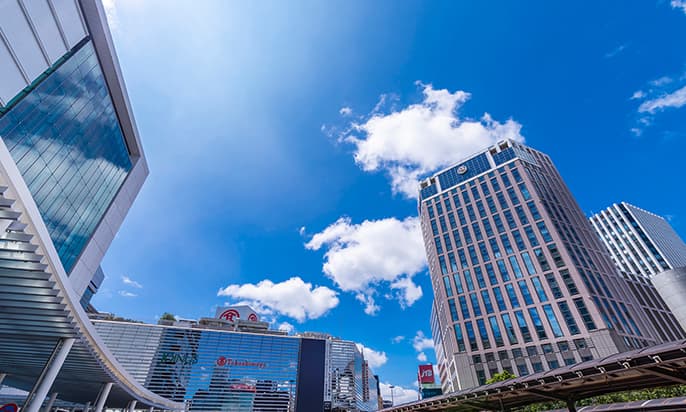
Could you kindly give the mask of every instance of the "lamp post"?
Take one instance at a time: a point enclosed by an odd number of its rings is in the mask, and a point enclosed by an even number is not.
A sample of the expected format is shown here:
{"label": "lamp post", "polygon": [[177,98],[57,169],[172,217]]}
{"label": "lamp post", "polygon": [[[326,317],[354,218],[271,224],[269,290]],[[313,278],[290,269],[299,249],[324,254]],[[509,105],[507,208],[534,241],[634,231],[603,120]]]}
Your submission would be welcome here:
{"label": "lamp post", "polygon": [[394,394],[393,390],[395,387],[394,385],[390,385],[391,394],[392,406],[394,406]]}

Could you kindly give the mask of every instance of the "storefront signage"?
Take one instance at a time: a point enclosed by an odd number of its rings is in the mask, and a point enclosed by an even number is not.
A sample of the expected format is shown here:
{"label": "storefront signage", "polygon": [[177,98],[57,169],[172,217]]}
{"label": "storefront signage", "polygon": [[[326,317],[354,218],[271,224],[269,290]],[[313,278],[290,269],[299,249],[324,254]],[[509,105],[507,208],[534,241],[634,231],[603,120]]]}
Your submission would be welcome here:
{"label": "storefront signage", "polygon": [[433,366],[431,365],[419,365],[419,379],[420,383],[424,384],[427,383],[435,383],[435,379],[433,371]]}
{"label": "storefront signage", "polygon": [[[159,363],[166,364],[175,364],[192,365],[198,362],[198,355],[194,353],[190,354],[186,353],[166,352],[162,352],[160,355]],[[1,410],[0,410],[0,412],[5,412]]]}
{"label": "storefront signage", "polygon": [[220,356],[216,361],[216,365],[222,367],[227,366],[229,367],[234,366],[253,367],[257,368],[262,369],[266,368],[266,362],[255,362],[247,360],[242,360],[223,357],[225,356]]}
{"label": "storefront signage", "polygon": [[2,406],[0,406],[0,412],[17,412],[18,408],[17,404],[11,403],[10,404],[6,404]]}

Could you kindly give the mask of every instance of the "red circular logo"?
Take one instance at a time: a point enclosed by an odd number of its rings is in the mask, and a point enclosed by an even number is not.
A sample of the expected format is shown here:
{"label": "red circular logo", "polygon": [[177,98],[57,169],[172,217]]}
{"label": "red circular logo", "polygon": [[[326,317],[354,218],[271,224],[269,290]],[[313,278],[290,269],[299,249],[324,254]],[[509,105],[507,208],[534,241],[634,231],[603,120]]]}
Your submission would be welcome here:
{"label": "red circular logo", "polygon": [[11,403],[10,404],[6,404],[2,406],[0,406],[0,412],[17,412],[18,408],[17,404]]}
{"label": "red circular logo", "polygon": [[227,362],[227,359],[225,357],[221,356],[216,361],[217,366],[225,366]]}
{"label": "red circular logo", "polygon": [[220,319],[224,319],[230,321],[234,321],[234,318],[240,318],[240,315],[238,311],[234,309],[228,309],[221,313],[219,317]]}
{"label": "red circular logo", "polygon": [[258,318],[256,314],[252,313],[248,316],[248,320],[255,322],[259,321],[258,320]]}

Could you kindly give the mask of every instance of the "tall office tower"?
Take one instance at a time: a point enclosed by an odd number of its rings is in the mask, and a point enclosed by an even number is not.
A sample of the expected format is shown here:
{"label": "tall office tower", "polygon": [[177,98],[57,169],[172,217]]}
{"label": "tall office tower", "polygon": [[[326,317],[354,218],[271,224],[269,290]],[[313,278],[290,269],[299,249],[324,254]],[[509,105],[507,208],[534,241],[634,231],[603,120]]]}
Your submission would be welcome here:
{"label": "tall office tower", "polygon": [[[654,285],[658,293],[653,299],[661,304],[664,310],[656,312],[652,310],[647,311],[648,315],[654,317],[664,325],[662,331],[667,334],[675,334],[674,315],[680,325],[679,329],[686,328],[686,245],[666,220],[662,217],[629,204],[622,201],[594,215],[590,219],[599,236],[605,244],[615,264],[627,278],[635,279],[639,277],[644,278],[643,282]],[[641,291],[637,298],[647,300],[646,291]],[[680,336],[677,332],[675,337],[669,340],[679,340]]]}
{"label": "tall office tower", "polygon": [[1,0],[0,5],[0,194],[0,301],[0,332],[4,336],[0,351],[0,377],[6,384],[31,391],[22,411],[36,411],[49,391],[59,392],[60,399],[94,402],[99,392],[103,408],[106,400],[123,405],[131,399],[170,410],[184,407],[152,393],[134,380],[109,353],[83,310],[103,278],[99,265],[148,173],[147,167],[102,6],[98,0]]}
{"label": "tall office tower", "polygon": [[625,279],[621,277],[548,156],[516,142],[505,140],[421,182],[419,210],[435,298],[432,332],[440,344],[436,351],[443,392],[478,386],[500,371],[507,370],[520,376],[656,343],[660,338],[653,324],[643,314]]}
{"label": "tall office tower", "polygon": [[686,266],[686,245],[665,219],[659,216],[624,202],[613,205],[591,217],[591,222],[609,251],[615,264],[624,272],[642,275],[648,277],[668,270]]}

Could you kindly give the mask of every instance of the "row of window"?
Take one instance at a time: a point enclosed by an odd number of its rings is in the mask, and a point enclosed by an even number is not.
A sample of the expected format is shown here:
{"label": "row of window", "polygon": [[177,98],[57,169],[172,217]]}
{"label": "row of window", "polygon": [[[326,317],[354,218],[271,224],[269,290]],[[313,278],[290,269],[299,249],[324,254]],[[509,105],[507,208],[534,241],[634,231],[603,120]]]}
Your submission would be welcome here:
{"label": "row of window", "polygon": [[545,343],[540,345],[540,347],[533,345],[522,348],[514,348],[510,351],[506,350],[500,350],[496,352],[487,352],[482,355],[478,354],[472,355],[472,364],[477,366],[484,363],[488,364],[493,362],[510,360],[521,361],[525,357],[534,357],[542,355],[550,355],[559,353],[564,357],[569,357],[572,351],[581,351],[587,354],[589,347],[587,341],[583,338],[573,339],[573,345],[568,341],[561,341],[554,343]]}
{"label": "row of window", "polygon": [[[541,316],[537,307],[530,307],[525,310],[516,310],[511,313],[501,313],[499,319],[495,315],[477,319],[473,322],[469,320],[454,324],[454,329],[458,350],[462,352],[466,351],[468,346],[470,351],[476,351],[505,346],[505,338],[509,345],[532,342],[535,336],[537,340],[544,340],[550,338],[542,320],[545,318],[554,338],[564,337],[563,331],[551,304],[544,304],[541,308],[544,316]],[[567,302],[562,300],[556,304],[571,335],[579,334],[580,330]],[[582,298],[575,298],[573,302],[587,330],[595,330],[596,326]],[[456,316],[457,312],[454,303],[450,306],[451,316]],[[491,329],[492,337],[489,336],[488,329]],[[467,299],[460,299],[461,307],[463,301]]]}

